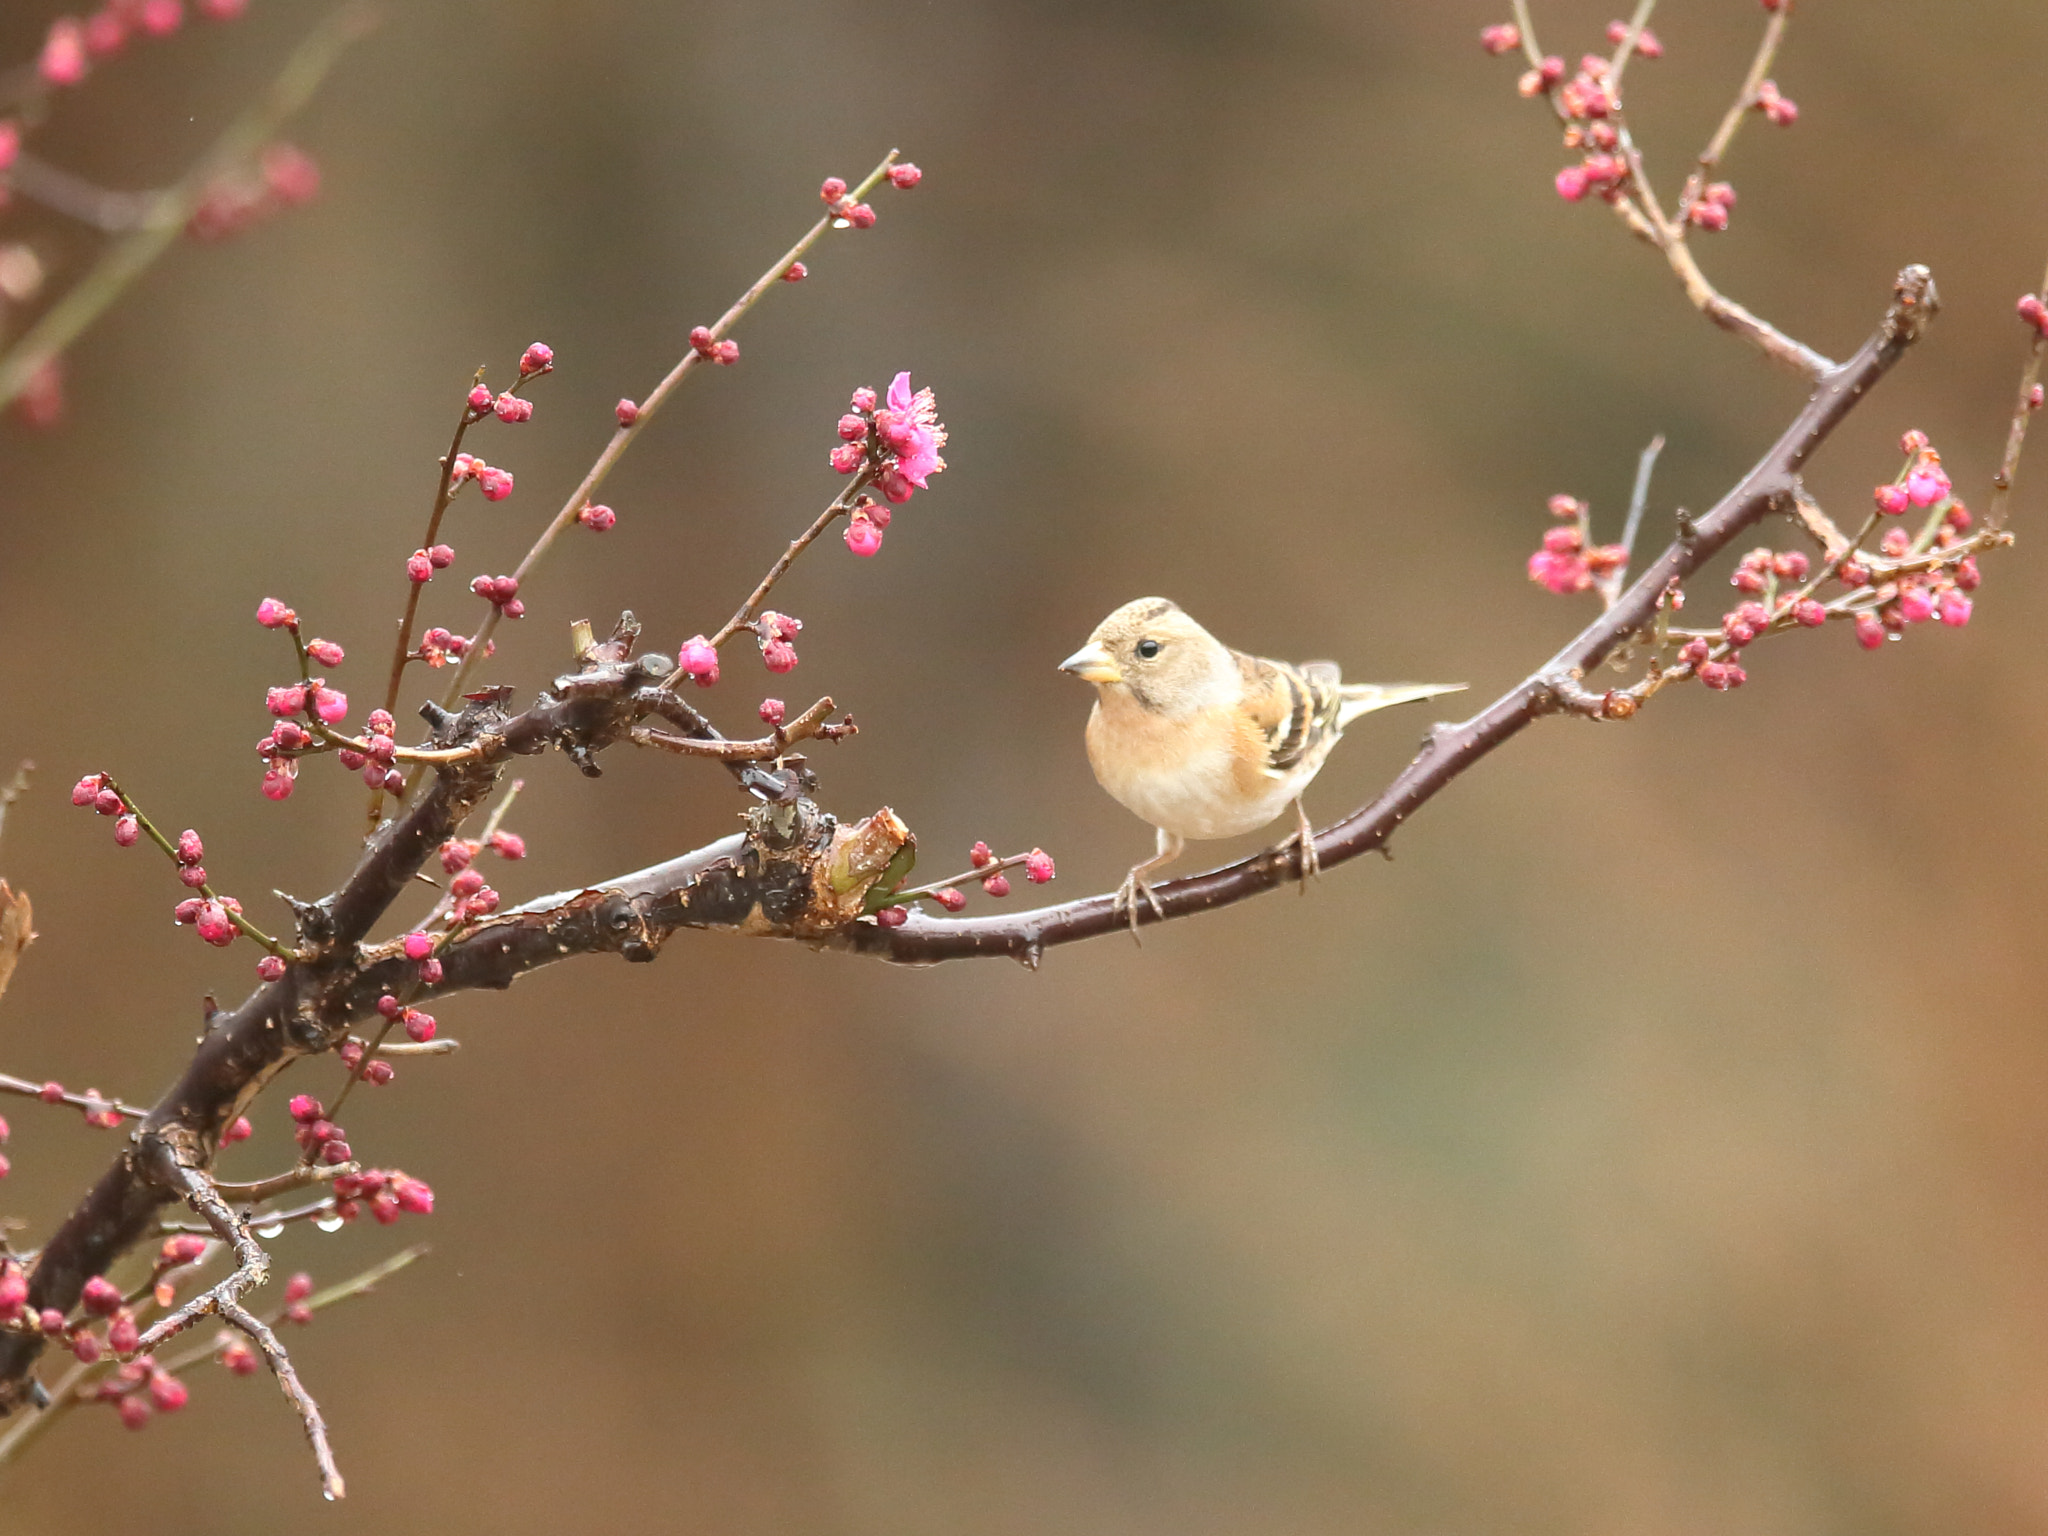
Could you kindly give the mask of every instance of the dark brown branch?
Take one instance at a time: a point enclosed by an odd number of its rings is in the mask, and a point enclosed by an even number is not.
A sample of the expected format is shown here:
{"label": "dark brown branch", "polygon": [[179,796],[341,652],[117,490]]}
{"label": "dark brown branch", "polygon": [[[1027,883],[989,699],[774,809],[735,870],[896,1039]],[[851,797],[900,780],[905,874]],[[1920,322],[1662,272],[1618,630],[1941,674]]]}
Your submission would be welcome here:
{"label": "dark brown branch", "polygon": [[[306,956],[235,1009],[216,1014],[191,1064],[84,1201],[44,1246],[31,1276],[31,1307],[70,1309],[85,1282],[154,1230],[160,1206],[189,1196],[185,1178],[209,1165],[221,1131],[271,1078],[297,1056],[334,1048],[352,1024],[375,1015],[377,997],[418,980],[396,941],[370,950],[357,947],[427,858],[488,793],[502,761],[557,744],[583,765],[595,749],[626,736],[666,668],[643,661],[586,666],[516,717],[485,701],[441,721],[437,742],[492,742],[484,761],[442,769],[433,788],[377,837],[342,891],[300,910]],[[890,811],[850,828],[800,797],[759,804],[745,833],[615,880],[544,898],[468,926],[442,949],[443,979],[409,996],[505,987],[527,972],[571,955],[615,951],[630,960],[652,960],[676,930],[701,927],[807,941],[910,964],[1005,955],[1035,966],[1046,947],[1125,931],[1109,895],[994,918],[912,918],[893,929],[860,919],[868,889],[911,838]],[[1836,427],[1920,335],[1937,307],[1933,282],[1924,267],[1902,271],[1884,324],[1845,364],[1829,369],[1780,439],[1710,512],[1690,522],[1617,600],[1535,673],[1470,720],[1433,730],[1419,755],[1377,799],[1316,836],[1324,867],[1383,848],[1399,826],[1459,775],[1542,715],[1561,712],[1595,666],[1654,623],[1659,598],[1770,512],[1790,506],[1803,467]],[[1162,915],[1140,912],[1143,923],[1186,917],[1293,883],[1294,853],[1284,847],[1156,888]],[[0,1334],[0,1415],[25,1403],[40,1338]]]}

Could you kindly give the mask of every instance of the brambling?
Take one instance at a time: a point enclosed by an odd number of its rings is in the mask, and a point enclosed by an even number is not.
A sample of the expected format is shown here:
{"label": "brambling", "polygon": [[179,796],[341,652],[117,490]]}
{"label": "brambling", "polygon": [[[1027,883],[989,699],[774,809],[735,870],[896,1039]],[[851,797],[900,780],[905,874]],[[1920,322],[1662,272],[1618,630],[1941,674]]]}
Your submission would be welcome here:
{"label": "brambling", "polygon": [[1312,826],[1300,798],[1351,721],[1375,710],[1458,691],[1466,685],[1344,684],[1337,664],[1315,661],[1298,666],[1246,655],[1226,647],[1169,600],[1143,597],[1113,611],[1060,669],[1095,684],[1098,696],[1086,728],[1087,753],[1096,778],[1111,796],[1157,829],[1155,856],[1132,867],[1116,896],[1116,911],[1127,912],[1135,936],[1139,895],[1164,916],[1147,876],[1181,855],[1186,841],[1224,838],[1263,827],[1293,803],[1302,884],[1318,871]]}

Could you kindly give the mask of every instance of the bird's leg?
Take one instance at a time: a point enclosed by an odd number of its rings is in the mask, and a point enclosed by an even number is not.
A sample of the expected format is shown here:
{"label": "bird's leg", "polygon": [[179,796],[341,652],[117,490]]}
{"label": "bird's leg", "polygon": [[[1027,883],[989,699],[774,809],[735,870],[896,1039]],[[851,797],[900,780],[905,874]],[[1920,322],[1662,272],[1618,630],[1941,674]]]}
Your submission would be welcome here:
{"label": "bird's leg", "polygon": [[1134,941],[1138,938],[1137,898],[1141,894],[1157,918],[1163,919],[1166,915],[1146,876],[1148,872],[1161,868],[1180,856],[1185,846],[1183,839],[1163,829],[1157,829],[1155,856],[1132,867],[1113,899],[1113,912],[1126,914]]}
{"label": "bird's leg", "polygon": [[1301,798],[1297,796],[1293,803],[1297,818],[1297,833],[1287,842],[1299,845],[1298,869],[1301,893],[1306,895],[1310,878],[1319,879],[1320,863],[1315,844],[1313,827]]}

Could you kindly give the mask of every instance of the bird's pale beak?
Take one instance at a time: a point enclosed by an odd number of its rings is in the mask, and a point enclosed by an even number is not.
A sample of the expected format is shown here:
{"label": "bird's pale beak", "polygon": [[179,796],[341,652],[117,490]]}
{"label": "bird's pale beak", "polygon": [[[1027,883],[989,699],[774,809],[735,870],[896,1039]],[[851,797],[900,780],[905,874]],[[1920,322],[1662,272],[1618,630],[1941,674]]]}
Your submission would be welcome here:
{"label": "bird's pale beak", "polygon": [[1060,669],[1092,683],[1109,684],[1121,682],[1121,674],[1109,653],[1099,644],[1090,642],[1059,665]]}

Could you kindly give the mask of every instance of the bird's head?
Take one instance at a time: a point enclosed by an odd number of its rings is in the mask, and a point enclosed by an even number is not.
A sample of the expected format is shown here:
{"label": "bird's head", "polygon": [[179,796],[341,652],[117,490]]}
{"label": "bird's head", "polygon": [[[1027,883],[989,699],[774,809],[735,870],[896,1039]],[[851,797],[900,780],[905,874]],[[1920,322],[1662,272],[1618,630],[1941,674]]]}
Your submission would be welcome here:
{"label": "bird's head", "polygon": [[1060,669],[1097,685],[1104,697],[1123,690],[1145,708],[1171,714],[1181,713],[1232,696],[1236,671],[1229,651],[1173,602],[1157,597],[1137,599],[1115,610],[1096,627],[1085,646],[1060,664]]}

